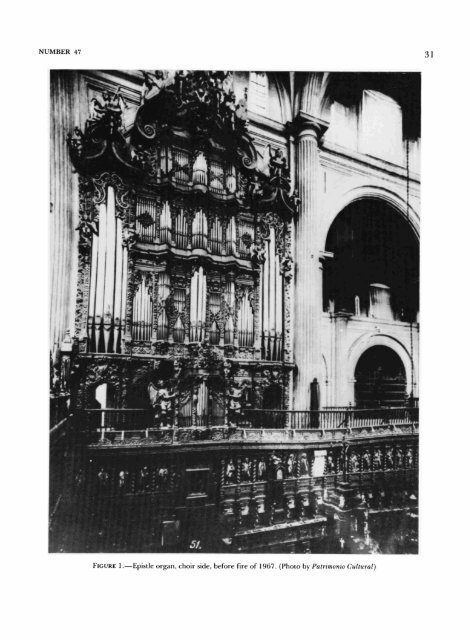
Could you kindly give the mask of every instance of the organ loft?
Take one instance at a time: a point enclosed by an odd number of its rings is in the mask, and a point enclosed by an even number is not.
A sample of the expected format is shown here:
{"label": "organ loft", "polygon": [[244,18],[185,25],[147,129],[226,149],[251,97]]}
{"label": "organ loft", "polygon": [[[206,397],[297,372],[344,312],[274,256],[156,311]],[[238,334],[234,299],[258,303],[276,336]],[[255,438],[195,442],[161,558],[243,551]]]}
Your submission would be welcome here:
{"label": "organ loft", "polygon": [[419,304],[419,74],[276,73],[209,71],[52,71],[51,78],[51,390],[50,546],[52,551],[257,551],[336,552],[337,540],[350,537],[351,517],[368,533],[371,515],[396,509],[415,514],[417,501]]}

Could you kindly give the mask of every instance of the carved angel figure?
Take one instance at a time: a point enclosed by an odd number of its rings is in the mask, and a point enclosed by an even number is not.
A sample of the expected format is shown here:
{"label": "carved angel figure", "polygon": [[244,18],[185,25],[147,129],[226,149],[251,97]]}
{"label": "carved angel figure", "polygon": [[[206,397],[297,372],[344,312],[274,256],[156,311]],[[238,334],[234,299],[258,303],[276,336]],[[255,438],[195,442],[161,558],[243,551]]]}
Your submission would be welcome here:
{"label": "carved angel figure", "polygon": [[406,457],[407,465],[408,467],[412,467],[413,465],[413,452],[411,448],[409,448],[408,450],[407,448]]}
{"label": "carved angel figure", "polygon": [[327,468],[327,473],[334,473],[335,469],[335,466],[333,454],[330,451],[327,456],[326,466]]}
{"label": "carved angel figure", "polygon": [[251,246],[251,259],[254,269],[259,268],[261,264],[265,262],[265,248],[260,245],[253,243]]}
{"label": "carved angel figure", "polygon": [[269,146],[269,151],[270,159],[269,164],[270,174],[270,178],[283,178],[287,174],[288,176],[287,167],[287,161],[283,154],[282,149],[277,149],[273,150],[271,146]]}
{"label": "carved angel figure", "polygon": [[403,463],[403,453],[401,449],[399,447],[396,452],[396,465],[398,468],[402,467]]}
{"label": "carved angel figure", "polygon": [[287,476],[292,478],[294,471],[294,454],[290,453],[288,457],[286,465]]}
{"label": "carved angel figure", "polygon": [[137,232],[129,226],[125,225],[122,231],[122,245],[130,249],[136,244],[138,237]]}
{"label": "carved angel figure", "polygon": [[376,469],[382,469],[383,460],[383,456],[382,452],[378,449],[374,452],[374,465]]}
{"label": "carved angel figure", "polygon": [[245,481],[249,481],[250,479],[250,470],[251,472],[250,466],[250,462],[248,458],[246,458],[242,461],[241,466],[241,479]]}
{"label": "carved angel figure", "polygon": [[271,461],[274,469],[275,480],[282,480],[284,477],[284,473],[282,465],[282,459],[278,456],[274,453],[271,457]]}
{"label": "carved angel figure", "polygon": [[307,455],[306,453],[302,453],[300,457],[299,473],[301,477],[302,476],[309,475],[309,471],[308,464]]}
{"label": "carved angel figure", "polygon": [[98,235],[98,225],[96,220],[90,215],[85,215],[80,219],[79,224],[76,228],[79,232],[80,236],[80,240],[85,244],[91,245],[93,234]]}
{"label": "carved angel figure", "polygon": [[142,100],[147,101],[158,95],[163,89],[174,83],[176,72],[174,71],[158,71],[158,70],[153,73],[142,71],[144,78],[144,84],[142,88]]}
{"label": "carved angel figure", "polygon": [[350,456],[350,468],[351,472],[357,472],[359,469],[359,463],[357,454],[353,451]]}
{"label": "carved angel figure", "polygon": [[232,459],[230,459],[227,464],[226,466],[225,473],[225,479],[228,484],[235,482],[235,473],[236,469]]}
{"label": "carved angel figure", "polygon": [[239,383],[233,383],[230,390],[229,396],[230,402],[229,400],[229,405],[230,409],[238,413],[240,412],[243,392],[243,389]]}
{"label": "carved angel figure", "polygon": [[150,401],[152,406],[156,411],[155,417],[162,427],[171,427],[172,425],[174,413],[174,398],[176,397],[176,393],[171,393],[170,389],[166,387],[161,383],[157,388],[153,383],[149,383],[148,390]]}

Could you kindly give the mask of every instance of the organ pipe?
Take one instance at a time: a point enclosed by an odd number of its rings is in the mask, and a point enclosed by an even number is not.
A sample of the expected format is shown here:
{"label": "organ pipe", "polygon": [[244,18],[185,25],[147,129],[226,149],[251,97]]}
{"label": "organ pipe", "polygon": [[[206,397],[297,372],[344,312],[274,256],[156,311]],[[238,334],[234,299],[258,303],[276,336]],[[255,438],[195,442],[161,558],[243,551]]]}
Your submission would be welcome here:
{"label": "organ pipe", "polygon": [[203,340],[206,317],[206,277],[201,266],[194,274],[191,281],[190,314],[190,323],[191,327],[190,336],[191,341],[199,342]]}
{"label": "organ pipe", "polygon": [[108,187],[106,195],[106,203],[100,204],[98,215],[98,235],[92,238],[90,276],[88,328],[89,351],[114,353],[120,352],[121,339],[124,329],[126,294],[127,296],[127,250],[122,243],[122,220],[116,217],[114,188]]}
{"label": "organ pipe", "polygon": [[197,400],[196,411],[196,416],[201,417],[208,414],[208,392],[207,385],[204,379],[200,384],[198,388]]}
{"label": "organ pipe", "polygon": [[169,328],[167,315],[164,303],[168,297],[170,292],[170,278],[168,274],[164,272],[158,274],[158,283],[157,287],[158,293],[158,298],[162,308],[157,319],[157,339],[162,340],[168,339]]}
{"label": "organ pipe", "polygon": [[153,309],[153,302],[151,292],[147,286],[145,280],[144,274],[134,295],[132,336],[134,340],[147,341],[151,340]]}
{"label": "organ pipe", "polygon": [[233,319],[230,315],[227,319],[225,324],[224,339],[225,344],[233,344],[234,336],[234,332]]}
{"label": "organ pipe", "polygon": [[195,249],[207,249],[207,242],[208,230],[207,219],[205,214],[202,210],[198,210],[195,215],[193,220],[192,227],[192,247]]}
{"label": "organ pipe", "polygon": [[93,235],[92,240],[92,253],[90,273],[89,311],[88,320],[88,335],[90,342],[90,351],[96,351],[96,341],[94,333],[95,314],[96,304],[97,274],[98,256],[99,238],[97,235]]}
{"label": "organ pipe", "polygon": [[115,290],[113,316],[114,320],[114,334],[113,339],[114,345],[119,345],[121,327],[122,289],[123,252],[119,245],[122,245],[122,220],[118,217],[116,220],[116,245],[115,276]]}
{"label": "organ pipe", "polygon": [[223,238],[222,233],[222,225],[219,219],[217,217],[212,226],[210,236],[210,248],[213,254],[221,255],[222,251]]}
{"label": "organ pipe", "polygon": [[193,185],[207,185],[207,162],[202,151],[196,157],[193,166]]}
{"label": "organ pipe", "polygon": [[169,203],[166,200],[163,204],[162,210],[160,216],[160,242],[170,244],[172,239],[171,224],[171,212]]}
{"label": "organ pipe", "polygon": [[[157,204],[155,200],[148,198],[138,197],[136,205],[136,231],[141,239],[146,242],[154,242],[157,237]],[[139,219],[139,218],[144,215],[151,218],[152,222],[144,226]]]}
{"label": "organ pipe", "polygon": [[226,247],[226,251],[227,255],[236,255],[236,229],[235,218],[231,217],[229,221],[227,226]]}
{"label": "organ pipe", "polygon": [[283,324],[283,277],[280,271],[280,258],[276,251],[275,231],[271,227],[269,237],[266,241],[265,253],[266,257],[261,269],[260,298],[262,302],[261,315],[262,344],[263,358],[270,360],[282,360]]}
{"label": "organ pipe", "polygon": [[175,242],[177,247],[185,249],[187,247],[188,235],[188,227],[186,217],[182,208],[180,210],[174,221],[174,236]]}
{"label": "organ pipe", "polygon": [[231,194],[235,193],[236,191],[237,184],[236,183],[236,171],[235,166],[231,164],[228,168],[227,170],[226,185],[227,191]]}
{"label": "organ pipe", "polygon": [[249,346],[253,346],[254,334],[254,322],[253,311],[248,296],[248,292],[245,292],[240,303],[239,320],[238,324],[239,328],[238,332],[239,346],[244,347]]}

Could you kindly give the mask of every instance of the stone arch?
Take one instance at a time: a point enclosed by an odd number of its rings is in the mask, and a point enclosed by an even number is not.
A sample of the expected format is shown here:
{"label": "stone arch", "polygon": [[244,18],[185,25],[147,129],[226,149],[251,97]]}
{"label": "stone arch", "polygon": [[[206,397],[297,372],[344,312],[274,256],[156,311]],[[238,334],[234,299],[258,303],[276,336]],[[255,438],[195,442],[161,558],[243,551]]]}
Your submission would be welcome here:
{"label": "stone arch", "polygon": [[328,233],[334,221],[341,212],[352,203],[362,200],[378,200],[386,203],[401,216],[410,226],[417,240],[419,241],[419,214],[410,204],[407,208],[406,200],[392,190],[376,185],[365,185],[357,186],[337,196],[325,213],[323,219],[324,223],[322,227],[320,242],[320,248],[325,249]]}
{"label": "stone arch", "polygon": [[316,72],[312,73],[308,73],[304,83],[299,93],[296,101],[298,110],[309,115],[318,117],[324,119],[328,119],[329,114],[330,100],[328,89],[330,77],[330,73],[326,72]]}
{"label": "stone arch", "polygon": [[357,364],[360,358],[369,348],[377,346],[384,346],[389,348],[397,354],[404,366],[406,377],[406,391],[409,396],[412,390],[412,380],[414,376],[414,365],[409,351],[401,341],[390,335],[378,333],[368,333],[358,338],[351,346],[347,355],[347,379],[349,383],[353,388],[355,380],[355,372]]}
{"label": "stone arch", "polygon": [[268,78],[270,82],[275,89],[277,93],[281,116],[281,122],[284,123],[288,122],[292,120],[292,110],[288,91],[283,80],[282,76],[286,74],[281,74],[280,77],[274,73],[268,73]]}

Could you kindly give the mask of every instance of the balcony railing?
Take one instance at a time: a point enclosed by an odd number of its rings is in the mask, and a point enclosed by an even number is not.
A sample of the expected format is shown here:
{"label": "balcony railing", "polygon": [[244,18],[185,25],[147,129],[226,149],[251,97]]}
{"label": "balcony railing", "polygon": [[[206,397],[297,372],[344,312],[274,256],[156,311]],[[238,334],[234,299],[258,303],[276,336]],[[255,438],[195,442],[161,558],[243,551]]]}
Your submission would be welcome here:
{"label": "balcony railing", "polygon": [[342,428],[365,427],[418,422],[419,408],[398,407],[396,408],[360,409],[344,408],[332,408],[315,411],[303,411],[261,410],[254,409],[246,410],[237,422],[237,426],[245,428],[268,429],[278,428],[302,430],[308,430],[312,429],[327,430]]}
{"label": "balcony railing", "polygon": [[373,409],[331,408],[315,411],[302,411],[245,409],[240,415],[225,417],[212,415],[190,416],[178,416],[173,421],[157,416],[152,409],[87,409],[76,412],[77,427],[81,430],[90,431],[145,431],[151,429],[171,428],[177,430],[194,429],[227,428],[262,430],[275,430],[316,431],[321,432],[339,430],[349,431],[353,430],[414,424],[419,423],[419,407],[394,407]]}

